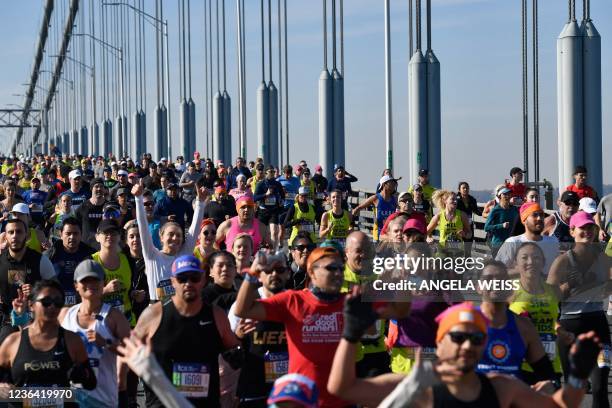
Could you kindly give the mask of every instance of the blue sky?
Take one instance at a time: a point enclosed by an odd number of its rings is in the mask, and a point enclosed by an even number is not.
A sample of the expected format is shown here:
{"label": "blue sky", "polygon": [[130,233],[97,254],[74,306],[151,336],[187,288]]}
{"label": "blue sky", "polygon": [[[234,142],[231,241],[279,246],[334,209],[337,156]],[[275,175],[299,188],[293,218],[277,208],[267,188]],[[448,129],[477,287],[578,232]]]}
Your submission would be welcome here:
{"label": "blue sky", "polygon": [[[507,177],[508,168],[522,164],[520,0],[433,0],[433,48],[441,63],[442,83],[442,129],[443,187],[454,188],[460,179],[469,181],[474,189],[490,189]],[[345,0],[345,113],[348,169],[360,178],[359,187],[372,189],[385,164],[383,0]],[[322,11],[320,1],[288,0],[289,37],[290,159],[293,164],[304,158],[311,166],[318,160],[318,79],[322,66]],[[40,0],[3,2],[0,17],[0,52],[3,60],[0,78],[0,106],[22,102],[22,98],[10,96],[25,90],[20,84],[28,80],[44,2]],[[556,39],[567,17],[567,2],[539,1],[541,175],[557,183],[556,49]],[[408,149],[407,104],[407,69],[408,63],[407,0],[391,0],[394,149],[396,176],[404,176],[399,188],[407,187],[408,163],[403,158]],[[591,0],[591,16],[602,37],[604,168],[604,183],[612,184],[612,163],[606,159],[612,152],[612,124],[610,112],[612,104],[612,49],[609,42],[612,35],[612,3],[606,0]],[[251,159],[256,153],[255,92],[260,81],[260,58],[259,1],[246,0],[247,24],[247,115],[248,155]],[[192,0],[192,25],[193,95],[198,109],[197,132],[200,138],[204,133],[204,55],[203,0]],[[226,0],[228,87],[232,100],[234,135],[236,140],[237,112],[236,30],[235,1]],[[155,97],[154,38],[153,30],[147,27],[147,78],[148,114],[153,110]],[[171,29],[170,46],[173,58],[178,59],[176,0],[165,0],[165,8]],[[172,88],[174,121],[177,125],[178,86]],[[171,63],[172,83],[178,84],[178,63]],[[273,53],[275,82],[278,86],[277,50]],[[147,11],[154,13],[154,0],[145,0]],[[577,16],[582,17],[582,2],[577,1]],[[1,132],[3,148],[8,133]],[[276,14],[276,0],[273,0],[273,21]],[[179,146],[175,132],[175,152]]]}

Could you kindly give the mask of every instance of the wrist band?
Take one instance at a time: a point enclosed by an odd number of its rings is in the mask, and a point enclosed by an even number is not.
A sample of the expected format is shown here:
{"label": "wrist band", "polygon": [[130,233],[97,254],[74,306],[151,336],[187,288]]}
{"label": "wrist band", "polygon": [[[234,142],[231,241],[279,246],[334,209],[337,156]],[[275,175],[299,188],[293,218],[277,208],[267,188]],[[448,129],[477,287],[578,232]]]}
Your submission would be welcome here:
{"label": "wrist band", "polygon": [[29,313],[26,312],[21,314],[17,314],[14,309],[12,310],[11,311],[11,322],[12,326],[21,326],[26,324],[29,323]]}
{"label": "wrist band", "polygon": [[259,284],[259,280],[258,277],[247,273],[245,276],[245,281],[246,281],[250,284]]}

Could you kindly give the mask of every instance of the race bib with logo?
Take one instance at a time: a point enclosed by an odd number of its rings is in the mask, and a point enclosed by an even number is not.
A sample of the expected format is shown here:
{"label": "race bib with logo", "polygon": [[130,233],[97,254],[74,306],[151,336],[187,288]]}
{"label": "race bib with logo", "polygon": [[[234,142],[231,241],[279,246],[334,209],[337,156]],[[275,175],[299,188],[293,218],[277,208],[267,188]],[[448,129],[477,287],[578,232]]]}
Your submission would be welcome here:
{"label": "race bib with logo", "polygon": [[310,233],[314,233],[314,225],[310,223],[306,224],[300,224],[298,228],[299,231],[302,231]]}
{"label": "race bib with logo", "polygon": [[556,336],[550,333],[541,333],[540,336],[542,344],[547,355],[552,362],[555,358],[557,353],[556,344]]}
{"label": "race bib with logo", "polygon": [[65,294],[65,306],[72,306],[76,304],[77,304],[77,296],[76,292],[70,291],[66,291]]}
{"label": "race bib with logo", "polygon": [[180,393],[186,397],[193,398],[208,398],[210,375],[207,365],[200,363],[174,363],[172,373],[172,383]]}
{"label": "race bib with logo", "polygon": [[175,293],[174,287],[173,287],[170,279],[166,279],[160,281],[157,286],[156,291],[157,296],[158,300],[162,301],[174,295]]}
{"label": "race bib with logo", "polygon": [[274,196],[269,197],[265,198],[264,203],[264,205],[268,206],[272,206],[276,205],[276,197]]}
{"label": "race bib with logo", "polygon": [[283,352],[273,353],[267,352],[264,356],[265,378],[266,383],[273,383],[277,379],[282,376],[288,373],[289,356],[287,352]]}

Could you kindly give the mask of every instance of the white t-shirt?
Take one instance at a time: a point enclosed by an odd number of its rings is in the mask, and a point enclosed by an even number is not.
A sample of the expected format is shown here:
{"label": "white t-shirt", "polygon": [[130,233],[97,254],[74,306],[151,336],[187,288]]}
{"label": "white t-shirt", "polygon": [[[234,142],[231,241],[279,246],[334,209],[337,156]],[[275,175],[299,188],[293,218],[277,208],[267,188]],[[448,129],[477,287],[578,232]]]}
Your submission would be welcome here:
{"label": "white t-shirt", "polygon": [[522,243],[531,242],[536,243],[541,248],[544,253],[545,259],[545,263],[543,273],[546,277],[548,274],[551,266],[553,262],[560,254],[559,240],[554,236],[542,236],[541,241],[534,241],[530,240],[523,234],[521,235],[511,237],[505,240],[497,254],[496,260],[500,261],[509,266],[513,263],[517,251]]}

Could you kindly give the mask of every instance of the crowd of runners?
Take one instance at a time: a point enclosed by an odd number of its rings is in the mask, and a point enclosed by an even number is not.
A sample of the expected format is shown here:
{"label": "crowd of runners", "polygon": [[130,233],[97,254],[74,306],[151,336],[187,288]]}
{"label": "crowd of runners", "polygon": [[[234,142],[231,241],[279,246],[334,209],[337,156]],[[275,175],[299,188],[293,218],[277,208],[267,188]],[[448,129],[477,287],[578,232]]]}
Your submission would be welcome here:
{"label": "crowd of runners", "polygon": [[[612,314],[612,193],[605,196],[589,187],[587,167],[576,167],[574,184],[561,188],[552,214],[541,207],[538,188],[523,184],[524,171],[516,166],[493,190],[492,200],[479,207],[467,181],[457,179],[457,192],[430,185],[428,170],[423,168],[405,191],[398,191],[398,179],[385,169],[372,196],[356,205],[350,200],[357,177],[338,165],[327,179],[320,165],[309,167],[305,161],[280,168],[238,157],[232,165],[203,158],[196,152],[191,160],[153,160],[148,153],[137,159],[72,156],[1,157],[0,199],[0,400],[15,406],[150,407],[334,407],[357,406],[410,407],[579,407],[586,393],[592,394],[592,407],[609,407],[608,381],[611,345],[607,314]],[[71,389],[73,400],[31,394],[24,403],[16,390]],[[377,260],[401,259],[442,261],[414,263],[412,268],[386,262],[382,273],[372,271]],[[475,242],[474,216],[485,216],[486,241]],[[450,290],[440,283],[452,281],[479,282],[470,290]],[[373,225],[363,223],[361,211],[373,210]],[[468,258],[479,262],[464,273]]]}

